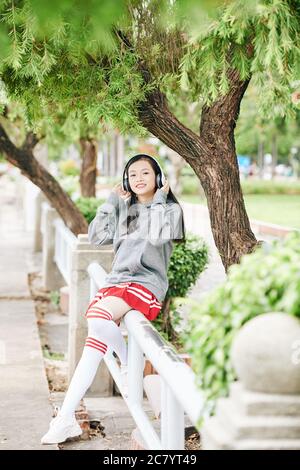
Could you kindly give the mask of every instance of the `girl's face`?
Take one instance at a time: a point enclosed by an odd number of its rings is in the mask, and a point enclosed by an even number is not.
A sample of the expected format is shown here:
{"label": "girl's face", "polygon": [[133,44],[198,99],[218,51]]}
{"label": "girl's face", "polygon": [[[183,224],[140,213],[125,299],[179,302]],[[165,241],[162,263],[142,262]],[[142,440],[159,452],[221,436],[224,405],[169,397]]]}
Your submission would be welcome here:
{"label": "girl's face", "polygon": [[129,183],[132,190],[137,196],[146,196],[150,198],[154,195],[156,189],[155,178],[155,173],[151,165],[148,161],[140,159],[129,166],[128,173]]}

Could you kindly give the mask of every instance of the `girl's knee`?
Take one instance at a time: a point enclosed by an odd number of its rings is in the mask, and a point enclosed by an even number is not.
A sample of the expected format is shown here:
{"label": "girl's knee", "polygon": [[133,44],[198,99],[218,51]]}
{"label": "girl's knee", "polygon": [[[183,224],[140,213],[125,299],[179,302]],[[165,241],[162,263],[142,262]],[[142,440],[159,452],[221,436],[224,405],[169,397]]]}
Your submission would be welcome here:
{"label": "girl's knee", "polygon": [[116,336],[118,328],[118,327],[114,321],[100,318],[87,318],[88,326],[88,335],[94,335],[108,339],[112,339]]}

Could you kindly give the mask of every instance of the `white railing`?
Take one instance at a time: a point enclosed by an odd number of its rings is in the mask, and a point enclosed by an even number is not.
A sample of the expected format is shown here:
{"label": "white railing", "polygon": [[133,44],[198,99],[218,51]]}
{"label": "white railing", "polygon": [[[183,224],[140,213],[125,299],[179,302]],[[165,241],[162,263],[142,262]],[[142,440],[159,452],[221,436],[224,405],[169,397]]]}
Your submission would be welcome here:
{"label": "white railing", "polygon": [[[131,310],[125,315],[124,320],[128,333],[128,397],[124,397],[131,414],[136,423],[148,449],[154,450],[173,449],[184,449],[185,434],[184,429],[184,411],[195,426],[203,408],[203,398],[195,384],[195,376],[192,370],[178,355],[160,335],[150,322],[139,311]],[[143,400],[143,381],[144,355],[148,358],[158,373],[161,379],[161,433],[160,438],[157,434],[142,406]],[[90,276],[90,298],[92,299],[103,283],[106,273],[104,269],[97,263],[93,262],[88,266],[88,272]],[[116,359],[113,355],[111,350],[103,358],[122,394],[122,387],[120,377],[120,370]]]}
{"label": "white railing", "polygon": [[68,285],[70,284],[71,266],[71,262],[72,248],[75,243],[77,239],[75,235],[71,232],[61,219],[55,219],[53,223],[55,230],[55,239],[54,260],[65,280]]}

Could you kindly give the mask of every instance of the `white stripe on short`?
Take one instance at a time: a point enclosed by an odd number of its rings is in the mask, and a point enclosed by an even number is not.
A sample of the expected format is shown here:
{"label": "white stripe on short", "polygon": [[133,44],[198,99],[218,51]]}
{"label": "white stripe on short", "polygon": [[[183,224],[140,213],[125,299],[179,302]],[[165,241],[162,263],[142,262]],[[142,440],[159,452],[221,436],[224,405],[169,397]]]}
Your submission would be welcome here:
{"label": "white stripe on short", "polygon": [[131,293],[133,295],[142,300],[150,306],[155,306],[160,307],[160,306],[157,302],[153,300],[151,301],[143,297],[138,293],[134,291],[130,288],[128,288],[127,291]]}

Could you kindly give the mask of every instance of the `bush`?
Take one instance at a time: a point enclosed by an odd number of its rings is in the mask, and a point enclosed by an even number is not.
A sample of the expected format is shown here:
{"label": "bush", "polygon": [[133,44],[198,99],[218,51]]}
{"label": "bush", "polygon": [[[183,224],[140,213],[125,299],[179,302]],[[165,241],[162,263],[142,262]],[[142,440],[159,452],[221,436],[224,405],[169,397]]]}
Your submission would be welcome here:
{"label": "bush", "polygon": [[186,234],[186,243],[180,244],[174,244],[174,248],[170,260],[168,271],[168,278],[169,286],[163,304],[162,310],[159,316],[153,323],[158,330],[167,340],[172,342],[179,350],[182,346],[182,341],[179,334],[175,332],[176,327],[180,322],[180,314],[178,310],[180,306],[180,300],[184,298],[195,284],[199,276],[205,269],[207,265],[209,256],[208,251],[208,246],[202,238],[192,234]]}
{"label": "bush", "polygon": [[242,186],[243,194],[286,194],[295,195],[300,194],[300,182],[294,181],[275,181],[253,180],[244,180],[241,182]]}
{"label": "bush", "polygon": [[196,374],[198,387],[203,391],[206,403],[206,409],[212,412],[217,398],[228,395],[229,384],[236,379],[236,375],[232,367],[229,356],[232,342],[235,335],[244,323],[257,315],[274,311],[284,312],[300,317],[300,233],[293,232],[283,241],[276,240],[269,245],[263,245],[251,254],[243,256],[240,264],[231,266],[228,271],[227,280],[206,297],[200,306],[190,299],[189,304],[191,308],[188,327],[184,339],[186,348],[192,357],[192,367]]}
{"label": "bush", "polygon": [[181,194],[184,195],[198,195],[203,192],[202,191],[201,185],[199,179],[195,176],[187,176],[181,178],[181,188],[182,186]]}
{"label": "bush", "polygon": [[60,301],[60,292],[59,290],[55,290],[50,292],[50,300],[53,305],[57,307],[59,305]]}
{"label": "bush", "polygon": [[60,162],[59,165],[59,169],[62,174],[62,175],[69,176],[77,176],[80,174],[80,170],[77,166],[75,161],[71,159],[67,160],[65,160]]}
{"label": "bush", "polygon": [[76,205],[80,211],[84,216],[88,223],[89,225],[96,215],[97,210],[99,206],[103,204],[105,202],[103,199],[99,199],[94,197],[79,197],[74,201]]}

